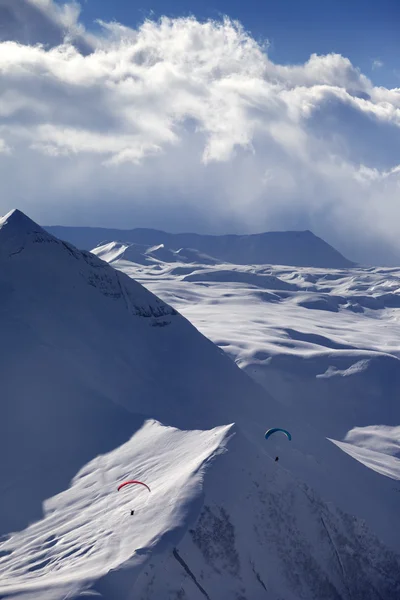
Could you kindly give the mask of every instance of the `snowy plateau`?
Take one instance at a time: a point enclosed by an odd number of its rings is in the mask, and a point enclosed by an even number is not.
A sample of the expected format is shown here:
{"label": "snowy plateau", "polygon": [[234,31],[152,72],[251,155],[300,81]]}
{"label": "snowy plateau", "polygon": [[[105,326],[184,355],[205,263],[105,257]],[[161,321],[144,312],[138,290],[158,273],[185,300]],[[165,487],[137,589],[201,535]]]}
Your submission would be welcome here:
{"label": "snowy plateau", "polygon": [[[163,239],[134,241],[114,237],[78,244],[86,250],[78,250],[66,235],[59,239],[17,210],[0,219],[0,392],[0,598],[17,600],[205,600],[400,600],[400,268],[359,267],[326,245],[326,262],[321,244],[309,233],[302,237],[296,266],[290,266],[290,249],[281,245],[290,238],[280,235],[274,255],[284,257],[281,264],[259,264],[252,239],[224,257],[218,245],[187,246]],[[263,433],[273,426],[290,430],[292,441],[278,433],[266,440]],[[134,477],[151,487],[127,486],[118,492],[118,484]]]}

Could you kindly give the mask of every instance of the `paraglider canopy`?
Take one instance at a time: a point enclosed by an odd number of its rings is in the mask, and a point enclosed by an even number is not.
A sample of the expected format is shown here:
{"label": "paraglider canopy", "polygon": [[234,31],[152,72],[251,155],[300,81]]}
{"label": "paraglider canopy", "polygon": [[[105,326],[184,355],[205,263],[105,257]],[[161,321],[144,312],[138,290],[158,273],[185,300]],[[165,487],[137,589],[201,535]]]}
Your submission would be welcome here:
{"label": "paraglider canopy", "polygon": [[292,438],[292,437],[290,433],[287,430],[279,428],[270,428],[265,434],[265,439],[267,439],[273,434],[277,432],[283,432],[288,438],[290,442]]}
{"label": "paraglider canopy", "polygon": [[149,492],[151,491],[148,485],[140,481],[136,480],[129,480],[120,484],[117,489],[119,490],[128,485],[134,484],[138,484],[143,486],[147,488]]}

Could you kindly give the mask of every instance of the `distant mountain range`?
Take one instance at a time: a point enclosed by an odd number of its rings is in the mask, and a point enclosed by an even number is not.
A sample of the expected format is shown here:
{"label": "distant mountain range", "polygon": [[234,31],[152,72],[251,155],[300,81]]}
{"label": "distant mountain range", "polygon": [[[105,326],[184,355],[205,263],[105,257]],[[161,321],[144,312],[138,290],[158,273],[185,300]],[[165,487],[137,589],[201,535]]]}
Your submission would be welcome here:
{"label": "distant mountain range", "polygon": [[[290,353],[274,359],[268,374],[274,397],[171,306],[124,273],[95,256],[49,234],[20,211],[12,211],[0,220],[0,384],[0,598],[4,600],[133,600],[269,600],[394,600],[400,598],[398,520],[398,494],[393,480],[366,467],[338,447],[326,435],[350,423],[362,424],[363,411],[356,412],[363,380],[371,391],[376,423],[399,422],[396,403],[387,414],[378,383],[385,379],[395,398],[397,370],[376,371],[378,379],[371,378],[368,362],[372,353],[332,354],[312,357],[311,368]],[[312,398],[277,399],[294,382],[300,385],[307,368],[312,374]],[[293,434],[291,442],[279,431],[266,441],[265,430],[282,426]],[[308,336],[287,327],[287,342],[303,341]],[[375,451],[374,463],[387,464],[388,456]],[[257,367],[270,363],[258,352]],[[232,323],[239,318],[234,310],[226,316]],[[275,328],[285,327],[284,311]],[[128,480],[133,484],[119,492],[119,485]],[[250,337],[247,349],[261,341]],[[354,371],[359,375],[358,386],[351,381]],[[233,276],[222,267],[223,280]],[[277,385],[280,369],[283,374],[281,386]]]}
{"label": "distant mountain range", "polygon": [[356,265],[323,240],[309,231],[270,232],[246,235],[205,235],[190,233],[179,233],[175,234],[157,230],[140,228],[128,230],[101,228],[79,227],[47,226],[46,230],[55,236],[69,242],[82,249],[91,250],[100,244],[111,242],[133,243],[150,246],[164,245],[165,249],[176,251],[185,248],[195,250],[222,261],[237,264],[271,264],[335,268],[346,268]]}

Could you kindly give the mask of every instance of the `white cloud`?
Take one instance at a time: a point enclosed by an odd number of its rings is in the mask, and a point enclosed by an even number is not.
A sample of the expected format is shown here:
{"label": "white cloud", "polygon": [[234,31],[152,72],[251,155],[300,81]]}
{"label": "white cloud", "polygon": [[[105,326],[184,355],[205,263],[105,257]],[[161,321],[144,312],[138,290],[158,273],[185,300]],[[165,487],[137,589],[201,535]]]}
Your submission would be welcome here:
{"label": "white cloud", "polygon": [[[0,0],[0,7],[7,7],[11,33],[3,32],[0,45],[0,135],[5,148],[13,148],[12,156],[0,158],[0,177],[8,196],[2,195],[1,213],[16,205],[43,222],[69,222],[123,226],[147,225],[169,229],[258,231],[265,229],[309,228],[355,258],[371,258],[379,247],[383,255],[400,250],[397,231],[400,176],[400,90],[377,87],[341,55],[313,56],[303,65],[274,65],[266,51],[237,24],[228,20],[201,23],[193,19],[147,21],[137,30],[105,22],[96,37],[79,24],[79,7],[75,4],[57,5],[50,0]],[[17,25],[35,9],[36,29],[26,21],[28,42],[19,34]]]}
{"label": "white cloud", "polygon": [[0,154],[11,154],[11,148],[6,144],[4,140],[0,138]]}
{"label": "white cloud", "polygon": [[377,59],[374,59],[372,63],[372,68],[373,70],[381,68],[385,65],[384,64],[381,60]]}

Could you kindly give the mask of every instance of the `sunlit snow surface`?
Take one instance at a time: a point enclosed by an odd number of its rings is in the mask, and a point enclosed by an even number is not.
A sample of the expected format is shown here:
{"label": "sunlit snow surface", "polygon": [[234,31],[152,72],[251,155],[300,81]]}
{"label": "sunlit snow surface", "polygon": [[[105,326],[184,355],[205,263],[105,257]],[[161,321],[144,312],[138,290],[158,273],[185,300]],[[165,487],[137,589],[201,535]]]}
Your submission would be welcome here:
{"label": "sunlit snow surface", "polygon": [[[190,251],[109,243],[95,252],[172,304],[200,330],[223,349],[223,353],[174,310],[128,277],[94,257],[52,237],[18,211],[0,220],[1,360],[2,396],[0,426],[3,459],[0,465],[0,598],[28,600],[86,600],[90,595],[108,600],[244,600],[391,600],[400,597],[399,426],[400,363],[397,350],[398,271],[386,269],[339,271],[222,265],[210,256]],[[292,432],[292,442],[277,434],[265,442],[265,429],[281,425]],[[143,478],[152,491],[133,486],[116,491],[122,479]]]}
{"label": "sunlit snow surface", "polygon": [[400,309],[400,268],[357,268],[344,270],[282,267],[277,266],[193,265],[162,264],[136,265],[126,260],[114,260],[103,250],[103,258],[138,281],[180,311],[204,334],[227,352],[237,364],[284,404],[302,412],[307,408],[311,409],[308,416],[344,451],[370,468],[395,480],[400,480]]}
{"label": "sunlit snow surface", "polygon": [[[85,466],[75,477],[70,488],[44,503],[44,518],[0,544],[1,570],[0,593],[39,590],[40,597],[61,598],[63,585],[69,593],[121,566],[130,559],[130,584],[135,585],[135,566],[140,566],[145,555],[154,550],[166,534],[179,532],[202,489],[202,467],[217,451],[222,450],[230,427],[222,427],[207,431],[182,431],[149,421],[125,444],[108,454],[97,457]],[[128,486],[117,493],[117,484],[133,477],[144,480],[151,488],[150,494],[144,486]],[[29,503],[29,492],[25,500]]]}
{"label": "sunlit snow surface", "polygon": [[368,467],[383,475],[396,479],[400,479],[400,427],[376,426],[355,428],[348,432],[344,442],[332,440],[336,445],[353,457]]}

